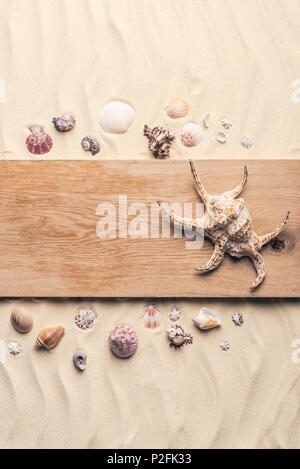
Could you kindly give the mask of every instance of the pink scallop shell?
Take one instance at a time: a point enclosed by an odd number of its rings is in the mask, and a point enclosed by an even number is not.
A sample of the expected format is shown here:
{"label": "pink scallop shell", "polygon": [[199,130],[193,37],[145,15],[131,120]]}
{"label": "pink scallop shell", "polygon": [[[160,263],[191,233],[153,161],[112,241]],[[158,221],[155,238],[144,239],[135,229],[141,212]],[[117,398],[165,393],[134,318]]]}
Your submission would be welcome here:
{"label": "pink scallop shell", "polygon": [[110,346],[111,351],[117,356],[121,358],[125,358],[129,357],[135,353],[137,349],[138,343],[138,337],[136,332],[134,328],[127,324],[117,324],[114,329],[110,332],[108,341]]}
{"label": "pink scallop shell", "polygon": [[38,155],[48,153],[51,149],[53,145],[52,138],[45,132],[43,127],[35,126],[29,128],[30,132],[31,132],[28,136],[26,140],[26,145],[30,153]]}

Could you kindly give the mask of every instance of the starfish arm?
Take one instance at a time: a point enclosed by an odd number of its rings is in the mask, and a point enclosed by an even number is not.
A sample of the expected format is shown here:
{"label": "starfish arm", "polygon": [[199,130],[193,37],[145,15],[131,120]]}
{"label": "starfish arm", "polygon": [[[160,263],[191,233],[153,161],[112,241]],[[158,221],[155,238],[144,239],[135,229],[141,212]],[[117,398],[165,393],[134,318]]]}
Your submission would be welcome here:
{"label": "starfish arm", "polygon": [[236,198],[242,191],[247,181],[248,175],[247,167],[245,165],[244,170],[244,174],[243,179],[239,185],[235,188],[232,190],[228,191],[224,193],[225,196],[229,196],[233,198]]}
{"label": "starfish arm", "polygon": [[271,232],[261,236],[259,236],[259,244],[260,248],[274,238],[283,230],[287,223],[289,218],[290,212],[288,212],[283,222],[276,228]]}
{"label": "starfish arm", "polygon": [[266,270],[264,260],[261,254],[260,255],[257,251],[253,251],[250,256],[254,264],[255,268],[257,272],[257,276],[250,289],[254,289],[258,287],[263,281],[266,276]]}
{"label": "starfish arm", "polygon": [[205,273],[213,270],[217,267],[219,266],[223,259],[225,253],[223,248],[216,244],[212,255],[207,263],[203,266],[196,268],[196,271],[201,273]]}
{"label": "starfish arm", "polygon": [[192,174],[193,175],[197,190],[197,191],[201,198],[205,206],[207,204],[208,198],[208,194],[206,190],[200,180],[196,171],[193,163],[192,160],[189,160]]}
{"label": "starfish arm", "polygon": [[193,230],[196,230],[197,228],[201,228],[197,222],[198,221],[190,218],[182,217],[178,215],[172,210],[165,206],[159,201],[157,202],[164,214],[165,214],[175,223],[179,224],[183,227],[189,228]]}

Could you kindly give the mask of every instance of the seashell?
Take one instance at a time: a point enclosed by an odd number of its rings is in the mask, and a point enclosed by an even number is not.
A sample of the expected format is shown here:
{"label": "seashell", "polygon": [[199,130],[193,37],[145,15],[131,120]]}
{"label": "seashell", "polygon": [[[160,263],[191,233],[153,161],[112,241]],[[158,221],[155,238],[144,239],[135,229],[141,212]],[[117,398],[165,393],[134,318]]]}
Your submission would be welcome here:
{"label": "seashell", "polygon": [[26,333],[30,331],[32,329],[33,325],[33,320],[31,312],[26,309],[22,307],[16,307],[12,312],[10,316],[10,319],[11,323],[15,329],[17,331],[21,333]]}
{"label": "seashell", "polygon": [[250,149],[252,147],[252,143],[251,140],[245,137],[242,137],[240,141],[242,146],[247,149]]}
{"label": "seashell", "polygon": [[176,98],[171,101],[171,102],[165,109],[168,116],[174,119],[183,117],[187,115],[189,111],[189,106],[187,102],[182,99]]}
{"label": "seashell", "polygon": [[222,341],[221,340],[220,345],[221,350],[226,351],[228,351],[230,348],[230,343],[226,341]]}
{"label": "seashell", "polygon": [[93,156],[99,152],[100,150],[100,145],[98,141],[95,137],[91,136],[87,136],[83,138],[81,142],[82,148],[86,151],[90,151],[90,152]]}
{"label": "seashell", "polygon": [[222,144],[226,143],[227,139],[227,136],[222,132],[218,132],[216,136],[216,138],[217,142]]}
{"label": "seashell", "polygon": [[181,317],[181,311],[175,306],[173,306],[173,308],[170,313],[170,320],[174,322],[178,321]]}
{"label": "seashell", "polygon": [[30,133],[26,140],[26,145],[30,153],[38,155],[48,153],[51,149],[53,145],[52,138],[44,130],[43,126],[29,126]]}
{"label": "seashell", "polygon": [[236,312],[232,314],[232,320],[236,326],[240,326],[239,327],[243,325],[244,321],[242,314],[238,313],[240,312]]}
{"label": "seashell", "polygon": [[75,116],[69,113],[67,113],[58,118],[54,117],[52,121],[57,131],[64,132],[69,131],[73,129],[75,125]]}
{"label": "seashell", "polygon": [[173,347],[178,348],[184,345],[192,344],[193,340],[193,337],[189,334],[185,333],[185,332],[182,327],[176,324],[177,325],[172,325],[167,331],[166,329],[166,333],[170,342],[170,346],[175,346]]}
{"label": "seashell", "polygon": [[34,349],[36,350],[40,348],[44,348],[48,350],[52,349],[58,344],[64,333],[64,327],[61,325],[57,326],[56,326],[43,329],[39,334],[39,335],[35,343]]}
{"label": "seashell", "polygon": [[138,337],[136,332],[134,328],[129,325],[125,324],[117,324],[115,328],[110,332],[108,341],[110,346],[111,351],[117,356],[121,358],[125,358],[129,357],[135,353],[137,349],[138,343]]}
{"label": "seashell", "polygon": [[159,326],[161,322],[162,318],[162,316],[157,307],[155,304],[150,304],[152,305],[147,305],[142,321],[145,327],[150,328],[155,328]]}
{"label": "seashell", "polygon": [[232,125],[232,121],[231,120],[227,118],[223,118],[222,120],[221,118],[221,122],[220,120],[222,126],[227,130],[231,129]]}
{"label": "seashell", "polygon": [[155,126],[152,130],[149,126],[145,125],[144,128],[144,134],[148,139],[148,147],[151,152],[155,158],[163,159],[169,157],[169,154],[172,142],[176,137],[172,135],[168,131],[162,128],[156,127]]}
{"label": "seashell", "polygon": [[202,121],[203,128],[204,126],[207,130],[209,127],[209,119],[210,115],[208,113]]}
{"label": "seashell", "polygon": [[16,342],[10,342],[8,345],[8,350],[10,354],[15,355],[19,355],[21,353],[22,349],[20,345]]}
{"label": "seashell", "polygon": [[73,361],[74,365],[78,370],[83,371],[84,371],[86,367],[87,355],[84,351],[78,351],[73,354]]}
{"label": "seashell", "polygon": [[204,134],[199,125],[195,123],[191,122],[185,124],[182,129],[181,132],[181,143],[186,146],[189,147],[195,146],[199,144],[202,139]]}
{"label": "seashell", "polygon": [[75,324],[81,329],[85,330],[89,329],[93,326],[94,322],[97,318],[97,314],[96,313],[92,308],[88,307],[79,307],[78,312],[75,317]]}
{"label": "seashell", "polygon": [[99,122],[104,131],[108,133],[115,133],[120,134],[126,132],[133,122],[135,118],[135,112],[133,108],[129,105],[125,103],[117,101],[112,101],[104,106],[101,110],[99,116]]}
{"label": "seashell", "polygon": [[204,307],[200,309],[200,310],[196,317],[192,319],[195,325],[198,327],[202,330],[206,330],[214,328],[222,325],[222,323],[220,319],[217,314],[207,308]]}

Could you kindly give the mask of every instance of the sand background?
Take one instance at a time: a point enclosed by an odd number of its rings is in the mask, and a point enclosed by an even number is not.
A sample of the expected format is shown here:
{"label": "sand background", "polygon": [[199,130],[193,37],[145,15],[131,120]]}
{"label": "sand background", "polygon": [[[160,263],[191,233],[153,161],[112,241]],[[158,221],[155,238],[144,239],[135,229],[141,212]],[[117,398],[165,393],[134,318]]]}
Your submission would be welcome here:
{"label": "sand background", "polygon": [[[298,94],[293,85],[299,77],[300,53],[300,6],[298,1],[262,0],[181,0],[0,0],[0,74],[6,85],[6,102],[0,104],[0,151],[2,159],[35,159],[27,151],[24,143],[30,124],[41,124],[53,136],[54,148],[44,159],[88,159],[92,157],[80,148],[80,139],[87,134],[95,135],[103,146],[96,158],[151,159],[142,132],[144,124],[165,126],[178,133],[184,122],[191,120],[199,121],[209,112],[211,125],[201,146],[188,150],[181,146],[178,137],[171,158],[300,158]],[[22,301],[34,314],[34,330],[21,337],[10,325],[9,314],[18,301],[0,301],[0,338],[6,344],[11,340],[18,340],[23,348],[22,356],[14,357],[7,353],[0,367],[0,448],[209,448],[276,448],[299,447],[300,436],[299,421],[299,362],[296,339],[300,337],[300,300],[157,300],[165,321],[160,329],[152,331],[142,328],[141,317],[146,303],[143,299],[135,301],[94,301],[94,306],[101,317],[93,329],[87,333],[77,330],[74,324],[74,315],[80,301]],[[103,133],[96,120],[101,106],[113,99],[119,99],[129,103],[136,109],[136,120],[126,135],[110,135]],[[107,345],[108,331],[121,319],[135,326],[141,340],[137,354],[129,360],[118,360],[110,352]],[[170,349],[163,329],[168,325],[168,315],[174,303],[181,307],[184,315],[182,323],[194,336],[194,344],[179,350]],[[53,352],[33,352],[32,347],[40,328],[61,322],[65,325],[67,335]],[[219,313],[223,321],[222,328],[202,333],[190,321],[202,306],[210,307]],[[189,116],[177,122],[168,118],[163,110],[173,97],[184,97],[192,107]],[[52,117],[73,110],[77,119],[76,128],[67,135],[56,134],[51,123]],[[224,146],[214,142],[215,133],[221,129],[219,121],[224,116],[231,118],[235,124],[228,134],[229,140]],[[71,356],[78,347],[88,352],[88,368],[80,375],[72,365]],[[231,322],[231,315],[235,310],[243,313],[246,322],[240,329]],[[248,152],[238,143],[243,136],[253,139],[253,148]],[[232,347],[227,353],[219,349],[220,340],[228,340]]]}

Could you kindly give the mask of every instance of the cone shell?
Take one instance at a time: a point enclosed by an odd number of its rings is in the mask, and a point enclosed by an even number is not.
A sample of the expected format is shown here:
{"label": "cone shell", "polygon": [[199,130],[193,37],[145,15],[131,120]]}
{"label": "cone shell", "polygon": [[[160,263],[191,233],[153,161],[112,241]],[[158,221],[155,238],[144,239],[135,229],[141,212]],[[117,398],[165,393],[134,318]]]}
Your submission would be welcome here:
{"label": "cone shell", "polygon": [[117,324],[115,328],[110,332],[109,339],[109,343],[111,351],[117,356],[121,358],[125,358],[129,357],[135,353],[137,349],[138,343],[138,337],[136,332],[134,328],[127,324]]}
{"label": "cone shell", "polygon": [[207,308],[203,307],[204,308],[201,308],[198,314],[193,320],[194,324],[202,330],[206,330],[214,328],[222,325],[222,323],[220,319],[217,314]]}
{"label": "cone shell", "polygon": [[143,325],[147,328],[155,328],[159,326],[161,322],[162,318],[162,316],[157,307],[155,304],[150,304],[152,305],[147,305],[145,312],[142,319]]}
{"label": "cone shell", "polygon": [[26,333],[30,331],[32,329],[33,325],[33,320],[31,312],[26,309],[22,307],[17,307],[11,312],[10,319],[11,323],[17,332],[22,333]]}
{"label": "cone shell", "polygon": [[165,109],[168,116],[174,119],[184,117],[188,114],[189,110],[189,106],[187,102],[182,99],[176,98],[178,99],[173,99],[169,105]]}
{"label": "cone shell", "polygon": [[204,134],[202,130],[198,124],[191,122],[186,124],[185,124],[181,132],[181,143],[186,146],[189,147],[195,146],[199,144],[202,139]]}
{"label": "cone shell", "polygon": [[48,350],[52,349],[58,344],[64,333],[64,328],[62,325],[58,325],[60,326],[51,327],[43,329],[40,333],[36,341],[34,348],[36,350],[40,348],[44,348]]}

